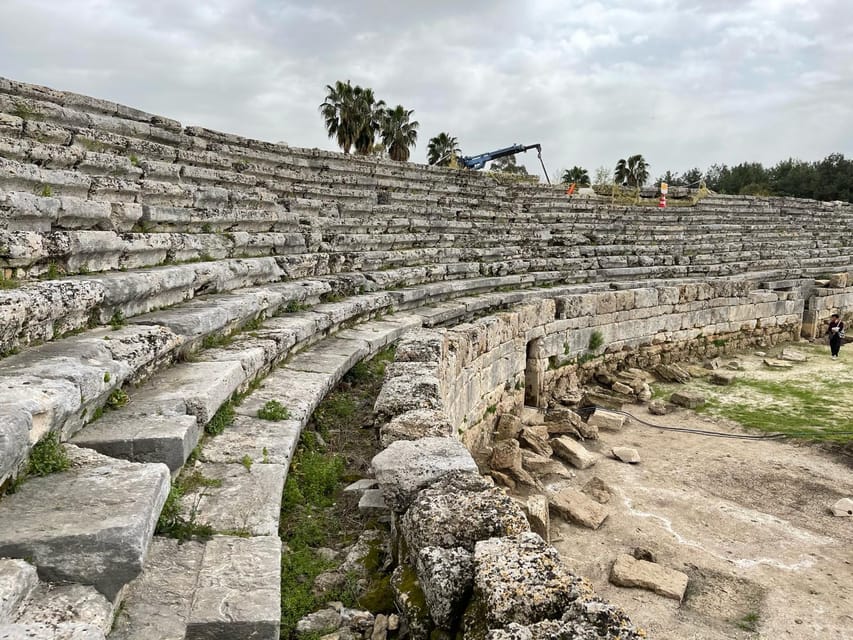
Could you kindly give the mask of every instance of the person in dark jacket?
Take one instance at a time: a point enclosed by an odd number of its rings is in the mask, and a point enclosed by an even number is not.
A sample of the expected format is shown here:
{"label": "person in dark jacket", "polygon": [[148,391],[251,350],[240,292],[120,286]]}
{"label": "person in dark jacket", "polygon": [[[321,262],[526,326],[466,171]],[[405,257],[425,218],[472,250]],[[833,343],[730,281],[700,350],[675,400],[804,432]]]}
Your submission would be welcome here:
{"label": "person in dark jacket", "polygon": [[829,341],[832,359],[837,359],[838,357],[840,348],[843,342],[845,328],[844,323],[840,318],[838,314],[833,314],[831,317],[827,333],[829,336]]}

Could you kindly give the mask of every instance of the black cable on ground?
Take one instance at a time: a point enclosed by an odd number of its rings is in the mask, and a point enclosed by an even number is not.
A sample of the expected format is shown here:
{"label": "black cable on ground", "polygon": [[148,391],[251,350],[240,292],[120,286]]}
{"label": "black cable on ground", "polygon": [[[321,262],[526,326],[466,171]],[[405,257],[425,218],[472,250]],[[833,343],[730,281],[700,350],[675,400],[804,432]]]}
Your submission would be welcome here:
{"label": "black cable on ground", "polygon": [[[641,424],[648,427],[666,431],[679,432],[714,437],[747,440],[774,440],[800,436],[804,437],[811,436],[816,436],[815,432],[800,432],[765,434],[757,435],[729,433],[688,428],[686,427],[674,427],[655,424],[641,419],[626,411],[609,409],[594,405],[579,408],[578,413],[590,413],[599,408],[610,412],[627,416]],[[849,435],[853,436],[853,431],[838,431],[825,434],[830,436],[843,435]]]}

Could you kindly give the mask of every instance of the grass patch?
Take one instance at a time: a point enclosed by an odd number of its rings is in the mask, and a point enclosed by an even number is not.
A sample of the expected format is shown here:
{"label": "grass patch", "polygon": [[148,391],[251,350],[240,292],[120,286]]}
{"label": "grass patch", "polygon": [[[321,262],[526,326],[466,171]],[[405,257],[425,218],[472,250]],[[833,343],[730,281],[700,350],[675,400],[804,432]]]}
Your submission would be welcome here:
{"label": "grass patch", "polygon": [[734,622],[735,626],[742,630],[750,632],[758,632],[759,614],[755,612],[750,612]]}
{"label": "grass patch", "polygon": [[210,334],[203,339],[202,344],[202,349],[210,349],[224,347],[229,345],[233,342],[233,338],[231,335],[221,334]]}
{"label": "grass patch", "polygon": [[60,441],[58,433],[50,433],[33,447],[30,453],[26,470],[26,475],[35,476],[44,476],[70,469],[70,461]]}
{"label": "grass patch", "polygon": [[[211,526],[196,522],[196,515],[199,502],[204,493],[204,489],[221,486],[222,481],[205,477],[200,471],[195,470],[190,473],[182,474],[171,485],[169,494],[159,515],[155,533],[184,541],[194,538],[209,539],[215,532]],[[198,492],[199,496],[195,504],[190,511],[189,517],[185,517],[182,512],[181,501],[184,496],[193,492]]]}
{"label": "grass patch", "polygon": [[0,276],[0,290],[9,290],[18,288],[20,286],[20,282],[15,279],[10,279]]}
{"label": "grass patch", "polygon": [[[381,612],[391,600],[388,576],[381,573],[378,566],[368,567],[370,584],[359,599],[358,576],[346,575],[340,587],[317,598],[311,591],[317,576],[338,566],[338,562],[325,560],[316,551],[322,547],[333,547],[350,542],[366,528],[354,506],[341,498],[342,483],[363,476],[375,451],[375,442],[372,428],[372,408],[383,379],[386,363],[393,359],[394,349],[389,347],[370,360],[354,366],[314,412],[309,428],[304,431],[285,483],[279,529],[280,536],[290,551],[282,556],[281,609],[281,639],[291,639],[297,621],[308,613],[323,607],[326,602],[338,600],[348,607],[367,607]],[[321,433],[328,446],[322,446],[317,434]]]}
{"label": "grass patch", "polygon": [[812,440],[845,442],[853,440],[853,436],[843,432],[853,431],[853,420],[842,417],[847,414],[839,410],[838,402],[839,396],[837,386],[830,382],[792,380],[783,382],[740,378],[726,392],[714,390],[702,412],[733,420],[746,428],[771,433],[780,433],[790,437]]}
{"label": "grass patch", "polygon": [[304,311],[309,309],[311,306],[294,300],[290,300],[284,308],[284,313],[294,313]]}
{"label": "grass patch", "polygon": [[126,405],[129,399],[127,393],[122,389],[114,389],[111,393],[107,400],[106,405],[109,409],[115,410]]}
{"label": "grass patch", "polygon": [[125,325],[126,321],[123,312],[117,308],[112,315],[109,321],[110,326],[114,331],[119,329]]}

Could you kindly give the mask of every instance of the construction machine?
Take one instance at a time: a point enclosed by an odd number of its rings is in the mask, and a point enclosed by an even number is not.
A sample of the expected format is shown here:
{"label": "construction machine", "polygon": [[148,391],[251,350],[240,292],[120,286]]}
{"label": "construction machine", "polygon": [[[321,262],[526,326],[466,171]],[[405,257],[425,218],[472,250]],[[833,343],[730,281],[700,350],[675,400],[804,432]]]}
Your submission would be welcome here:
{"label": "construction machine", "polygon": [[484,168],[485,164],[496,159],[513,155],[535,148],[538,153],[538,157],[548,184],[551,184],[541,156],[541,144],[537,144],[527,145],[516,144],[508,147],[488,152],[473,156],[465,156],[460,159],[461,164],[466,168],[478,170]]}

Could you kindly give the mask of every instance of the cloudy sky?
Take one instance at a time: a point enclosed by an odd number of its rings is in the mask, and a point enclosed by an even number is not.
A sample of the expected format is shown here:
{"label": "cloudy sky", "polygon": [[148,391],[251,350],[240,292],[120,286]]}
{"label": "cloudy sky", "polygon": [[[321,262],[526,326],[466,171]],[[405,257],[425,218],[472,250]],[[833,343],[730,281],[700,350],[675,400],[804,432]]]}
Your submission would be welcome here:
{"label": "cloudy sky", "polygon": [[[324,86],[342,79],[373,88],[378,98],[413,109],[420,124],[420,141],[411,159],[425,162],[427,139],[444,130],[457,137],[464,153],[471,155],[515,143],[540,143],[549,173],[578,164],[590,170],[638,152],[650,163],[652,176],[720,163],[760,161],[770,165],[787,156],[816,161],[835,151],[853,156],[853,3],[849,0],[612,0],[605,2],[518,0],[364,0],[0,0],[0,75],[117,101],[193,124],[297,146],[336,148],[326,135],[317,108],[325,96]],[[518,157],[531,169],[539,169],[534,153]]]}

